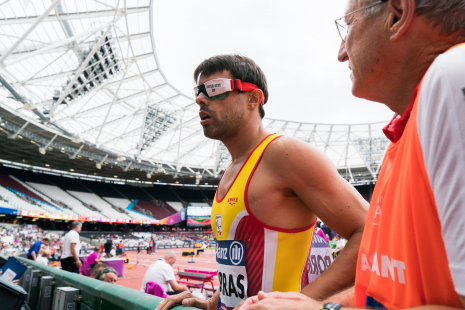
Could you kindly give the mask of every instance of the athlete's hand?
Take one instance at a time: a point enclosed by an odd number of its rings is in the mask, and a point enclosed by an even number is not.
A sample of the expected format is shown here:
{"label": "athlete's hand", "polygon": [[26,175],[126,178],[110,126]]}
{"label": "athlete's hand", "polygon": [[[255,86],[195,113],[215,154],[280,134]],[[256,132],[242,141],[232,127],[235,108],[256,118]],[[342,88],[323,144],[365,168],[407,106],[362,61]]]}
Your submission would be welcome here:
{"label": "athlete's hand", "polygon": [[246,310],[261,309],[293,309],[295,305],[296,308],[305,306],[305,308],[312,308],[319,307],[323,304],[316,301],[300,293],[294,292],[289,292],[285,293],[281,292],[273,292],[267,293],[260,291],[257,296],[250,297],[245,301],[237,306],[234,310],[241,310],[248,309]]}
{"label": "athlete's hand", "polygon": [[194,296],[190,291],[185,291],[185,292],[175,295],[167,297],[167,298],[158,304],[156,310],[167,310],[173,307],[178,305],[182,305],[188,307],[196,307],[203,310],[216,310],[216,305],[212,305],[210,300],[204,300]]}

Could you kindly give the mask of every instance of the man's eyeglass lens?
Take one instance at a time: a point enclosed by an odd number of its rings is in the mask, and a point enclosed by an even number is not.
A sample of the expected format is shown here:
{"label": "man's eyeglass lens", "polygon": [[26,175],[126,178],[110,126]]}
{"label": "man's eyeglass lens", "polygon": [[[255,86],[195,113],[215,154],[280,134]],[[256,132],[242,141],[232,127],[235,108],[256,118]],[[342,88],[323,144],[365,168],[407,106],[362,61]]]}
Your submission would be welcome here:
{"label": "man's eyeglass lens", "polygon": [[341,38],[344,42],[346,42],[347,32],[347,26],[342,25],[342,22],[340,20],[336,20],[335,22],[338,30],[338,32]]}

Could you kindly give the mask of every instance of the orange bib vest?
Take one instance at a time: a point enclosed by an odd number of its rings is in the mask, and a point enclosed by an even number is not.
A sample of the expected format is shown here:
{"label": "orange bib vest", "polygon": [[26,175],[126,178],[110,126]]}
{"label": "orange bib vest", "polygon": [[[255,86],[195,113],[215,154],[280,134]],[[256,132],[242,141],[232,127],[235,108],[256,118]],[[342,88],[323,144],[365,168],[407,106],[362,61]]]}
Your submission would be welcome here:
{"label": "orange bib vest", "polygon": [[406,113],[402,117],[406,122],[405,128],[400,138],[389,146],[382,164],[382,168],[373,195],[367,217],[358,257],[355,287],[355,307],[385,307],[389,309],[411,308],[426,305],[442,305],[460,308],[463,307],[455,290],[448,264],[445,246],[441,234],[441,225],[433,194],[425,167],[417,127],[417,113],[421,84],[417,89],[415,97]]}

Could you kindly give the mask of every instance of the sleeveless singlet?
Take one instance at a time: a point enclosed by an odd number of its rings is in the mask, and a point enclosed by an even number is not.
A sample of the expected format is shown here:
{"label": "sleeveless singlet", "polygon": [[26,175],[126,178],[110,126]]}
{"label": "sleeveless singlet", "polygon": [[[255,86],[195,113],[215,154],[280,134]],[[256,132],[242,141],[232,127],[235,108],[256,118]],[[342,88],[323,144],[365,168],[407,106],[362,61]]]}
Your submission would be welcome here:
{"label": "sleeveless singlet", "polygon": [[232,309],[242,300],[255,295],[261,290],[266,292],[277,291],[287,292],[292,291],[300,292],[303,287],[308,284],[308,273],[307,266],[312,243],[315,222],[310,226],[300,229],[283,229],[267,225],[256,218],[250,210],[247,199],[248,186],[255,170],[259,163],[268,145],[274,140],[280,137],[277,133],[268,136],[252,151],[231,185],[224,197],[218,197],[218,190],[212,207],[211,224],[217,240],[217,247],[216,251],[218,274],[220,285],[220,300],[218,304],[218,309]]}
{"label": "sleeveless singlet", "polygon": [[388,147],[370,205],[358,256],[355,287],[355,307],[367,307],[397,309],[411,308],[426,305],[439,305],[462,308],[462,305],[454,288],[445,247],[440,231],[441,224],[434,196],[426,170],[418,132],[418,110],[421,88],[420,83],[413,101],[400,120],[407,122],[400,138]]}

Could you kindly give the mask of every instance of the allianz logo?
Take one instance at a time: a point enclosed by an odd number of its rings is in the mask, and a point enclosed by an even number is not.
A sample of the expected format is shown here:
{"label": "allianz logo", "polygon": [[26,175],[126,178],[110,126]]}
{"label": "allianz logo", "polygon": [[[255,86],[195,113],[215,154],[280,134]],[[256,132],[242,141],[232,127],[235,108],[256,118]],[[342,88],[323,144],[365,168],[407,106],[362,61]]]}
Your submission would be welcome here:
{"label": "allianz logo", "polygon": [[230,260],[233,265],[237,265],[241,263],[242,259],[243,259],[244,251],[243,245],[239,242],[236,241],[232,243],[230,247]]}
{"label": "allianz logo", "polygon": [[233,242],[232,242],[229,248],[229,258],[228,255],[228,248],[226,248],[218,247],[216,250],[216,254],[217,258],[225,260],[229,260],[233,265],[238,265],[242,262],[244,255],[244,247],[242,243],[235,241]]}

